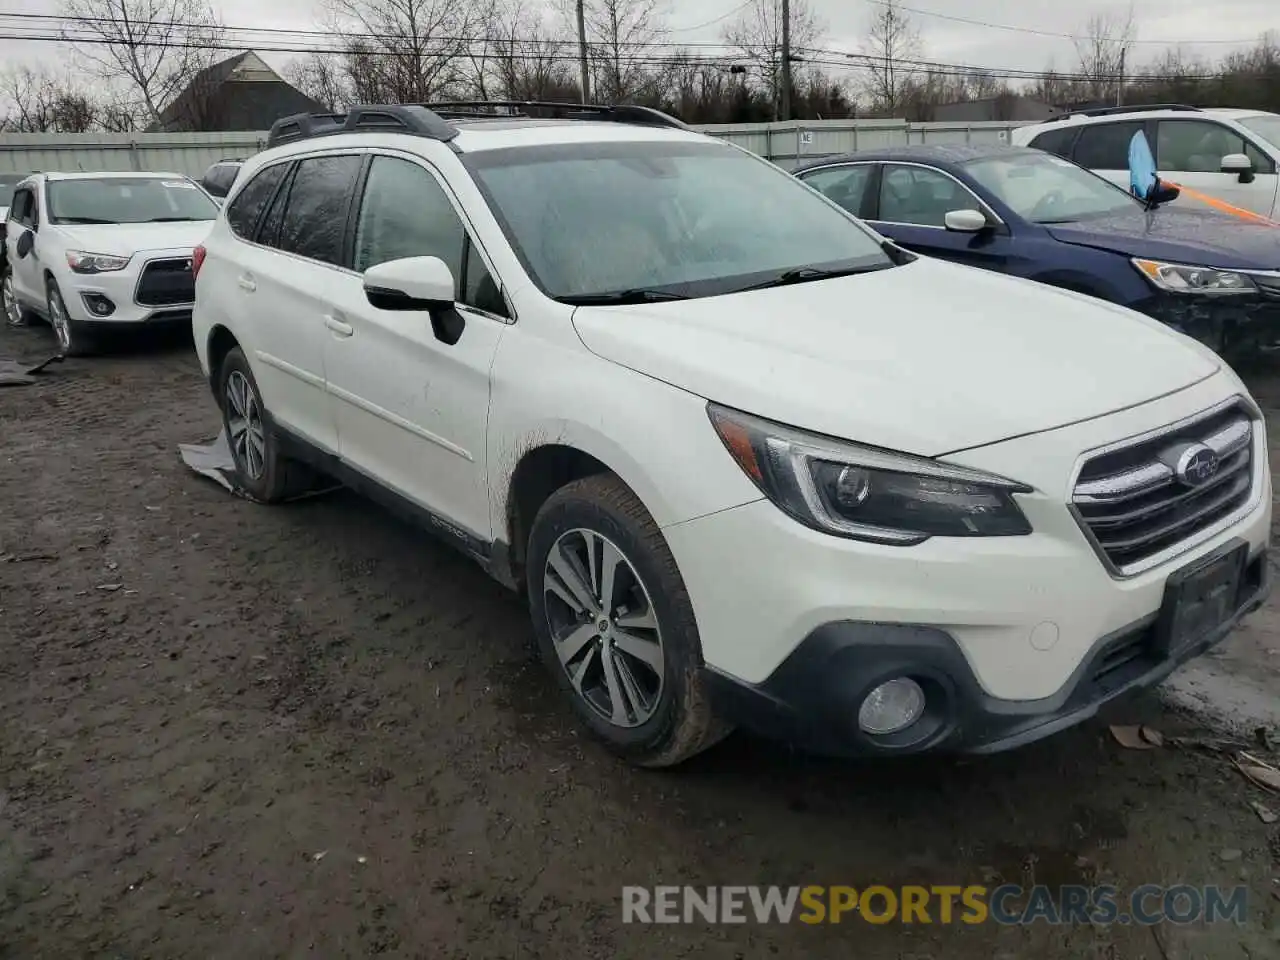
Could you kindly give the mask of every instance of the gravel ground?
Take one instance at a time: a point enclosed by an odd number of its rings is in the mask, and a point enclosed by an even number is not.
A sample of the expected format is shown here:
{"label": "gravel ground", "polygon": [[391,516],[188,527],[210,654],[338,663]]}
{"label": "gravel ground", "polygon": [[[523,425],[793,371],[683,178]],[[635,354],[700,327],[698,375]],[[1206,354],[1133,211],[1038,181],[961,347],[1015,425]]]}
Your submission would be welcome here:
{"label": "gravel ground", "polygon": [[[181,465],[175,445],[215,434],[217,415],[186,343],[133,342],[109,357],[67,361],[35,386],[0,390],[0,758],[0,958],[282,957],[723,958],[785,957],[932,958],[1259,958],[1280,956],[1280,825],[1265,825],[1248,802],[1265,799],[1214,752],[1199,749],[1122,750],[1099,721],[1021,751],[979,761],[929,760],[849,764],[804,757],[740,734],[673,773],[632,771],[583,738],[530,653],[524,608],[467,561],[345,492],[273,509],[234,499]],[[1028,928],[846,923],[839,926],[623,926],[622,884],[992,884],[1002,881],[1218,884],[1250,888],[1245,926]],[[1278,607],[1271,605],[1232,641],[1215,665],[1243,671],[1276,695]],[[1202,734],[1204,723],[1147,695],[1107,718]],[[52,347],[47,329],[0,330],[0,355],[35,357]],[[1260,379],[1257,393],[1280,410],[1280,381]]]}

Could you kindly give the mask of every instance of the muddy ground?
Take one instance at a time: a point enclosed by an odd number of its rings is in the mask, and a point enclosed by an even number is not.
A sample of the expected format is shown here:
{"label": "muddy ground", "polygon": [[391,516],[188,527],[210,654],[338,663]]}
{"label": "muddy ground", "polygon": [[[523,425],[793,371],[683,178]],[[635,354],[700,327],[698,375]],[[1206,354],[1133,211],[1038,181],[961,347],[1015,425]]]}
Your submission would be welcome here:
{"label": "muddy ground", "polygon": [[[630,770],[584,739],[530,654],[523,607],[467,561],[346,493],[273,509],[242,502],[184,469],[175,445],[215,434],[218,420],[188,344],[135,342],[110,357],[68,361],[35,386],[0,390],[0,669],[0,958],[392,957],[457,958],[939,958],[1248,958],[1280,957],[1280,825],[1265,825],[1248,801],[1266,800],[1215,753],[1199,749],[1121,750],[1101,720],[1016,753],[978,761],[832,762],[800,756],[740,734],[674,773]],[[837,926],[624,926],[619,919],[622,884],[995,883],[999,881],[1246,884],[1249,918],[1245,926],[1062,928],[872,926],[855,918]],[[1280,610],[1273,601],[1219,659],[1274,684]],[[1205,723],[1146,695],[1108,717],[1203,735]],[[0,331],[0,355],[38,356],[51,348],[47,330]],[[1259,380],[1258,394],[1280,410],[1280,378]]]}

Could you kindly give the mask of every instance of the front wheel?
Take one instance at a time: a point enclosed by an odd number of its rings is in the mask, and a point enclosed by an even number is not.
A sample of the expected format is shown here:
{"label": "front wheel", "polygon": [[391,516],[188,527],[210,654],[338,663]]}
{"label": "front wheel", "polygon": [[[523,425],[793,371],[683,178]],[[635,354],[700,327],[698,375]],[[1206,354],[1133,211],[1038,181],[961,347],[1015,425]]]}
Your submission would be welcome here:
{"label": "front wheel", "polygon": [[29,313],[22,305],[17,296],[12,267],[6,264],[3,270],[3,278],[0,282],[0,292],[2,290],[3,308],[7,325],[15,327],[26,326],[29,319]]}
{"label": "front wheel", "polygon": [[49,321],[57,339],[62,354],[66,356],[85,356],[95,352],[96,344],[93,335],[87,330],[85,325],[71,318],[56,281],[51,278],[47,284],[47,308]]}
{"label": "front wheel", "polygon": [[533,622],[541,656],[584,724],[611,749],[641,766],[672,766],[715,744],[731,729],[714,715],[702,680],[700,643],[692,606],[675,562],[658,527],[636,496],[616,476],[600,475],[573,482],[551,496],[536,517],[529,542],[527,583]]}

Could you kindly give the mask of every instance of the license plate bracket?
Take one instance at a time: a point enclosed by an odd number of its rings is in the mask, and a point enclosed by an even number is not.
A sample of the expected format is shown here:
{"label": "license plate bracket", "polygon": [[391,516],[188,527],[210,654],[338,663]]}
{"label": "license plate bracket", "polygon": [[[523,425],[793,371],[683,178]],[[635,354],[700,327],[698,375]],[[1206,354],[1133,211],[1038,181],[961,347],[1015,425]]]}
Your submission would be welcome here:
{"label": "license plate bracket", "polygon": [[1158,654],[1175,655],[1201,641],[1230,618],[1236,611],[1248,558],[1248,544],[1242,541],[1232,541],[1219,550],[1171,574],[1166,583],[1163,602],[1155,629],[1155,644]]}

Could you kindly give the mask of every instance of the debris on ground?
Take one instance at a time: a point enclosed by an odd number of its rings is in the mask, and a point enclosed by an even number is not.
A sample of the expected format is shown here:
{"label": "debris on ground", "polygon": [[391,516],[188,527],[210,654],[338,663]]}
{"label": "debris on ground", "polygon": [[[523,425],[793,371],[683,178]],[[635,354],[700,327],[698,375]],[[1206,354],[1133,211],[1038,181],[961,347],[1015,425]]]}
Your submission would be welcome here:
{"label": "debris on ground", "polygon": [[1158,748],[1164,745],[1164,739],[1158,730],[1147,726],[1110,725],[1110,731],[1116,742],[1127,749],[1148,750]]}
{"label": "debris on ground", "polygon": [[1233,862],[1242,858],[1243,854],[1242,850],[1234,848],[1229,848],[1219,851],[1219,858],[1224,862]]}
{"label": "debris on ground", "polygon": [[[235,463],[224,426],[213,440],[194,444],[179,444],[178,449],[185,464],[195,472],[214,481],[234,495],[256,502],[256,498],[236,481]],[[339,485],[318,477],[317,482],[312,488],[288,499],[292,501],[321,495],[336,490]]]}
{"label": "debris on ground", "polygon": [[1245,777],[1255,784],[1273,792],[1280,792],[1280,769],[1253,755],[1242,751],[1237,756],[1234,761],[1237,768]]}
{"label": "debris on ground", "polygon": [[1269,825],[1277,822],[1280,818],[1280,814],[1278,814],[1263,804],[1259,801],[1251,801],[1249,805],[1257,814],[1262,822]]}
{"label": "debris on ground", "polygon": [[37,363],[32,363],[0,358],[0,387],[29,385],[35,383],[38,375],[44,373],[49,365],[56,362],[61,362],[65,358],[59,354],[49,357]]}

